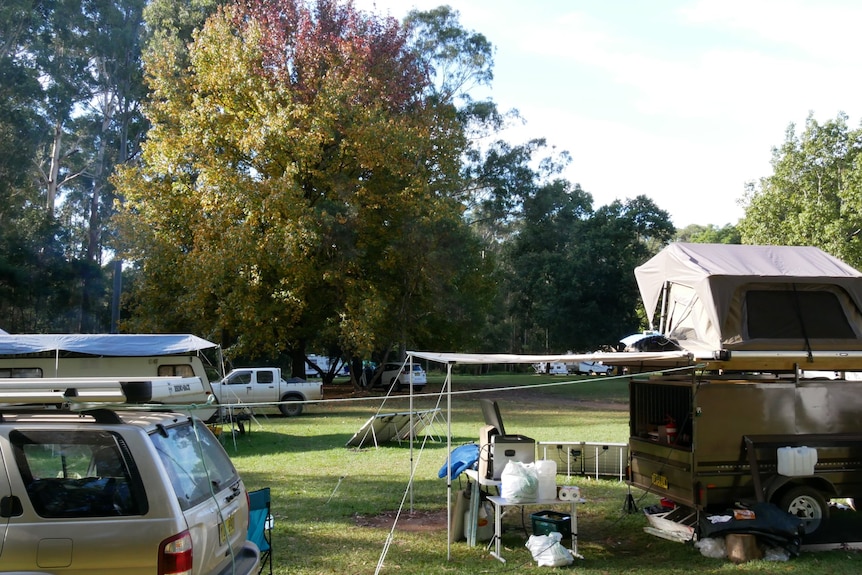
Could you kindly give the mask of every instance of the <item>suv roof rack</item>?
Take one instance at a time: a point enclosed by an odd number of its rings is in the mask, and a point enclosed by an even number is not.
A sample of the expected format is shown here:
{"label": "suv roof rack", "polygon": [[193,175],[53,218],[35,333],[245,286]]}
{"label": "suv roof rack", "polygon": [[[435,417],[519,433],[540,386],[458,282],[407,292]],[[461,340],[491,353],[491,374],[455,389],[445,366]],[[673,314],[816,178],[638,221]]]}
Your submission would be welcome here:
{"label": "suv roof rack", "polygon": [[100,408],[102,409],[94,409],[81,412],[82,414],[91,416],[95,419],[96,423],[105,424],[119,424],[123,423],[117,412],[109,409]]}
{"label": "suv roof rack", "polygon": [[67,379],[49,378],[10,378],[0,380],[0,404],[54,404],[77,403],[126,403],[126,397],[119,379],[91,378],[71,378]]}
{"label": "suv roof rack", "polygon": [[0,378],[0,404],[42,404],[49,405],[75,404],[82,405],[105,404],[138,404],[182,402],[179,397],[194,394],[210,399],[211,393],[206,392],[200,377],[76,377],[72,378]]}

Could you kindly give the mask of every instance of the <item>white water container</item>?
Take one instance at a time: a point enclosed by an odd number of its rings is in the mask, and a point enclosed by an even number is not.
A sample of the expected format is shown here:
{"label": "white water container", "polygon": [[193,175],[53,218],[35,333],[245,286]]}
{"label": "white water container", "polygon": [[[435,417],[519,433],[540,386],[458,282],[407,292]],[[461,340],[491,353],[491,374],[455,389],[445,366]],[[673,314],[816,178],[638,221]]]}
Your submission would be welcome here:
{"label": "white water container", "polygon": [[[490,541],[494,535],[493,512],[488,502],[484,502],[479,507],[478,516],[476,523],[476,541]],[[470,523],[471,517],[471,512],[469,508],[464,514],[465,533]]]}
{"label": "white water container", "polygon": [[557,498],[556,480],[557,468],[556,461],[552,460],[540,460],[535,463],[538,476],[538,500],[552,500]]}
{"label": "white water container", "polygon": [[817,462],[817,453],[816,449],[803,446],[798,447],[783,447],[777,449],[777,470],[780,475],[791,477],[809,476],[814,475],[814,469]]}

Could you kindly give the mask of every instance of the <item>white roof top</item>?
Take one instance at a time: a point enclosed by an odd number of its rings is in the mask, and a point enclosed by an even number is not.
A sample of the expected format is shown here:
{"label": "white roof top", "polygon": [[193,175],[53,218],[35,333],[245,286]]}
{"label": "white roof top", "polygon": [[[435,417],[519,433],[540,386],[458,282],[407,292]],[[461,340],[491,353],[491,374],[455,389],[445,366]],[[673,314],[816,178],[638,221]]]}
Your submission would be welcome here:
{"label": "white roof top", "polygon": [[185,334],[0,334],[0,355],[8,355],[32,353],[48,351],[63,351],[106,356],[147,356],[180,354],[218,347],[218,345],[193,335]]}

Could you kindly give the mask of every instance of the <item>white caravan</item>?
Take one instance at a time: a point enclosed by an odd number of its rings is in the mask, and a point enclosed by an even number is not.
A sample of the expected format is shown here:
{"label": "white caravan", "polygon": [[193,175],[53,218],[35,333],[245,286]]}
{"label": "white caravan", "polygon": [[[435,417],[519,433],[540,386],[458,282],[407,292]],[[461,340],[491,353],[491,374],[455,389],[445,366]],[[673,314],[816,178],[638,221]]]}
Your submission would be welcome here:
{"label": "white caravan", "polygon": [[212,350],[217,357],[210,363],[222,373],[220,350],[216,344],[192,335],[182,334],[0,334],[0,379],[20,378],[37,379],[63,378],[86,379],[92,381],[102,378],[119,379],[125,384],[123,390],[128,403],[161,403],[176,409],[178,405],[198,405],[195,415],[205,421],[216,414],[216,400],[206,372],[204,350]]}

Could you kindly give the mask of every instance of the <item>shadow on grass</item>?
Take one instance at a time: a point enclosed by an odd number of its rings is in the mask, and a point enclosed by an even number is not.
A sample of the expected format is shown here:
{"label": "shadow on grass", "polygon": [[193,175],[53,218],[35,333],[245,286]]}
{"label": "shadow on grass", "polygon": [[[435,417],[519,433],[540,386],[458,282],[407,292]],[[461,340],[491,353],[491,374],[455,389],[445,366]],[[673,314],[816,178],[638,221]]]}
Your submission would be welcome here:
{"label": "shadow on grass", "polygon": [[[229,432],[223,433],[220,439],[225,449],[231,457],[238,456],[259,456],[283,453],[302,453],[341,448],[346,452],[359,453],[373,451],[378,449],[401,450],[410,450],[409,440],[381,442],[376,448],[370,437],[361,448],[346,445],[352,436],[347,434],[329,434],[310,436],[292,435],[277,431],[255,430],[232,437]],[[425,445],[426,449],[446,448],[445,437],[439,440],[428,440]],[[454,436],[452,440],[453,449],[460,445],[476,441],[473,437]],[[413,449],[421,448],[424,437],[414,438]]]}

